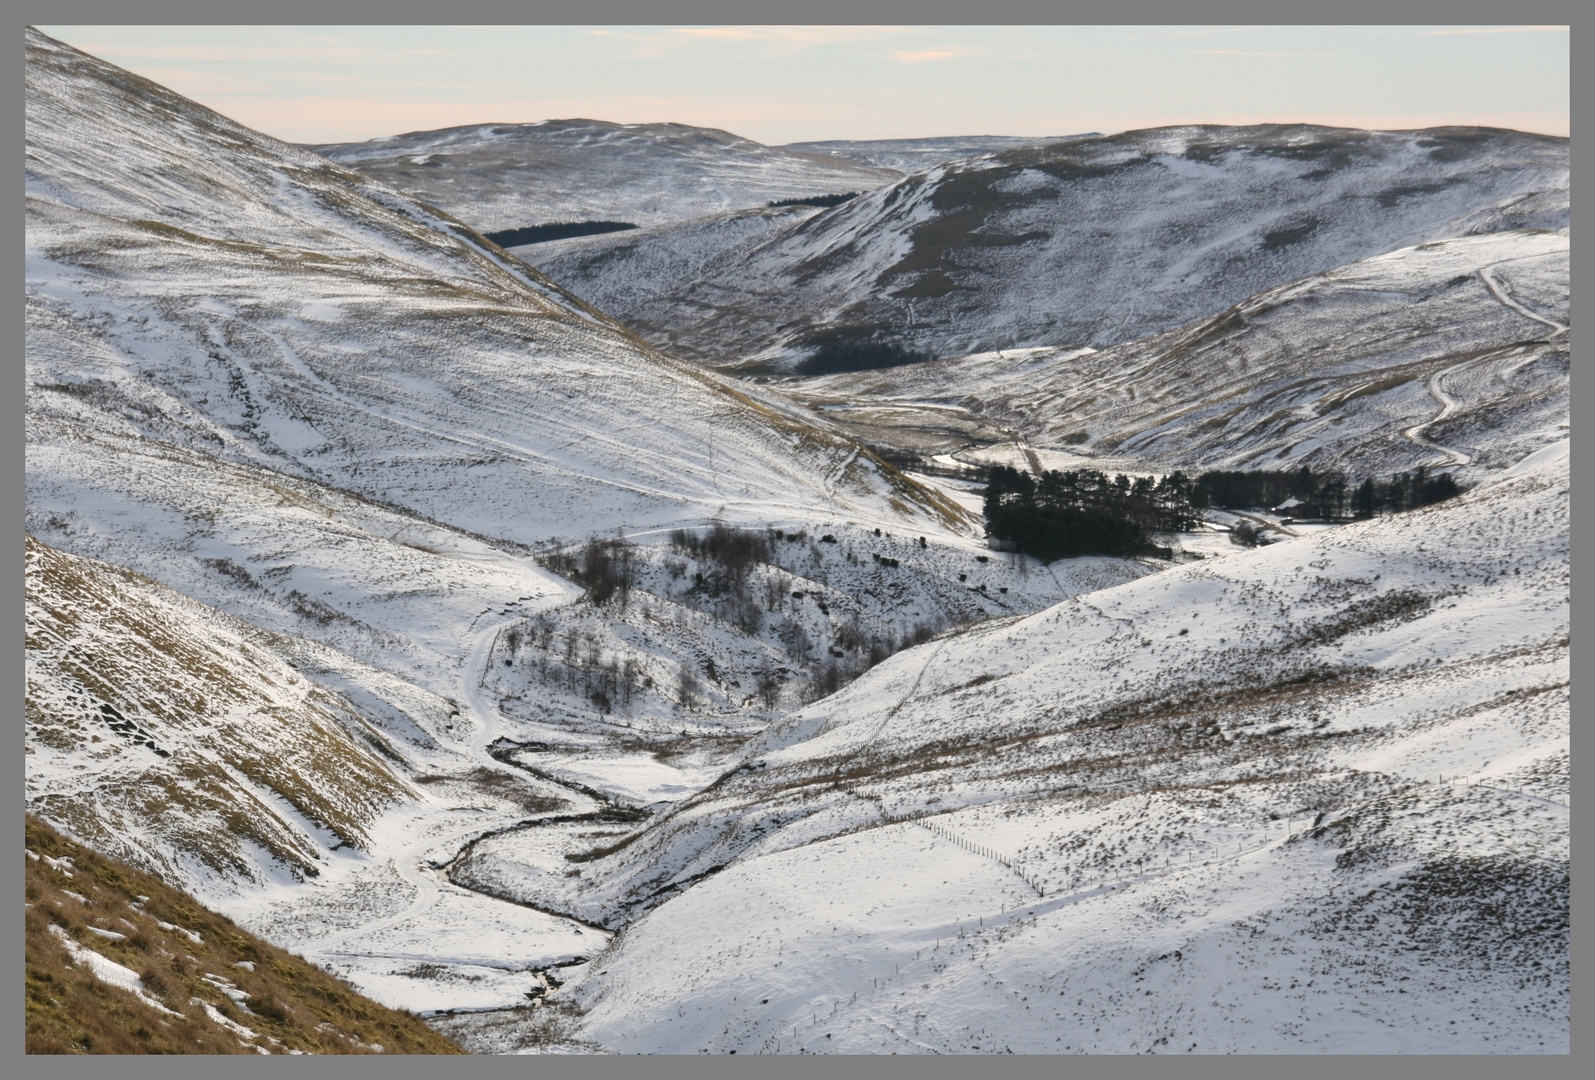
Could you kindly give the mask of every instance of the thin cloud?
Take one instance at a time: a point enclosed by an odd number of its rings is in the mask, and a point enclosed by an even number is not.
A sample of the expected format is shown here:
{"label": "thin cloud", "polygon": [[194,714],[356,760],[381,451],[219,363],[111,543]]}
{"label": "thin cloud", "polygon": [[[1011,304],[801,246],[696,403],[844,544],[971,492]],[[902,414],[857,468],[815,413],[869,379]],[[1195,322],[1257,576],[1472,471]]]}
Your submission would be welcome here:
{"label": "thin cloud", "polygon": [[1205,37],[1243,31],[1257,28],[1239,25],[1230,26],[1171,31],[1167,32],[1117,35],[1107,35],[1083,40],[1122,41],[1159,40],[1192,37]]}
{"label": "thin cloud", "polygon": [[446,50],[377,50],[362,48],[320,46],[300,47],[271,47],[215,45],[181,46],[174,45],[152,46],[125,46],[112,43],[91,43],[78,43],[75,47],[99,56],[143,59],[217,61],[300,60],[361,60],[371,58],[386,59],[457,56],[465,54]]}
{"label": "thin cloud", "polygon": [[921,51],[897,51],[892,54],[895,59],[905,63],[919,63],[935,60],[953,58],[960,54],[956,52],[947,50],[923,50]]}
{"label": "thin cloud", "polygon": [[1217,49],[1196,49],[1187,51],[1193,54],[1208,55],[1263,57],[1298,58],[1344,58],[1353,55],[1342,53],[1310,53],[1279,51],[1260,51]]}
{"label": "thin cloud", "polygon": [[266,82],[255,76],[251,77],[184,67],[145,67],[139,73],[184,95],[221,95],[254,94],[272,96],[283,95],[295,87],[329,85],[417,93],[437,90],[487,92],[502,88],[492,84],[431,82],[407,78],[353,75],[316,71],[296,71],[279,74],[277,82]]}
{"label": "thin cloud", "polygon": [[1535,33],[1550,32],[1567,32],[1571,28],[1566,25],[1536,25],[1532,26],[1510,26],[1442,29],[1421,32],[1426,36],[1443,36],[1489,34]]}
{"label": "thin cloud", "polygon": [[713,27],[674,27],[670,33],[693,37],[728,40],[763,40],[810,44],[823,44],[857,40],[867,36],[903,32],[906,28],[883,26],[717,26]]}

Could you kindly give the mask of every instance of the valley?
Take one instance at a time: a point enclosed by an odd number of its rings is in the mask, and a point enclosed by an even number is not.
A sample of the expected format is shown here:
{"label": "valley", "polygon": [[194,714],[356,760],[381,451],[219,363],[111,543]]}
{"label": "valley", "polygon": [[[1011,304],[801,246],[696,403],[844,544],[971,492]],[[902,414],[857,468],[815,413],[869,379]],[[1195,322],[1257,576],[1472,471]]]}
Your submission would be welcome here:
{"label": "valley", "polygon": [[[1170,128],[1033,142],[986,137],[764,145],[712,128],[577,121],[461,127],[309,149],[284,143],[31,29],[28,33],[26,788],[29,814],[97,853],[120,860],[474,1053],[1567,1053],[1570,1042],[1570,344],[1567,141],[1495,129]],[[988,540],[981,496],[992,465],[1146,475],[1302,468],[1379,481],[1419,467],[1456,481],[1458,497],[1352,522],[1292,519],[1289,505],[1211,509],[1134,554],[1042,561]],[[503,248],[485,233],[569,221],[623,221],[639,227]],[[1246,520],[1270,543],[1235,542]]]}

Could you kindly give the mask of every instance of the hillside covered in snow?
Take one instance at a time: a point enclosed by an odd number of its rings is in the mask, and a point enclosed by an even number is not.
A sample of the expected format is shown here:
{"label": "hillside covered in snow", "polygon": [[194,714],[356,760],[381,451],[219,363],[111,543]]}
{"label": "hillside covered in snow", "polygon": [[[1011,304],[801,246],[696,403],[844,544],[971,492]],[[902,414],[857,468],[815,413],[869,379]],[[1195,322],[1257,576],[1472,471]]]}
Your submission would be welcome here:
{"label": "hillside covered in snow", "polygon": [[1023,147],[1029,147],[1090,137],[1099,133],[1058,137],[980,136],[964,136],[863,140],[825,140],[787,144],[780,149],[847,160],[871,166],[896,170],[905,174],[918,172],[960,159]]}
{"label": "hillside covered in snow", "polygon": [[[798,712],[749,745],[738,769],[640,829],[607,839],[582,859],[590,909],[643,912],[574,989],[589,1036],[618,1051],[876,1053],[1568,1052],[1569,815],[1568,458],[1562,442],[1457,502],[1174,569],[1024,616],[950,634],[893,660],[834,697]],[[514,845],[482,845],[475,854],[533,903],[548,886],[517,869]]]}
{"label": "hillside covered in snow", "polygon": [[554,222],[616,220],[647,226],[763,206],[770,201],[865,191],[900,178],[900,170],[797,147],[772,147],[720,130],[667,123],[626,125],[574,118],[518,124],[485,124],[389,136],[360,143],[315,145],[308,149],[444,210],[483,233]]}
{"label": "hillside covered in snow", "polygon": [[[39,571],[30,560],[30,806],[52,823],[220,905],[281,943],[366,957],[400,991],[362,984],[405,1007],[443,1008],[436,991],[475,986],[479,1004],[524,1002],[529,968],[577,956],[570,922],[436,883],[406,850],[449,858],[471,836],[541,813],[592,811],[586,797],[493,757],[497,710],[472,697],[498,634],[513,623],[578,600],[584,588],[538,561],[597,530],[659,531],[708,523],[884,528],[973,549],[974,518],[946,495],[909,480],[797,406],[668,359],[459,223],[317,156],[251,131],[145,80],[28,31],[27,522]],[[374,932],[426,954],[406,966],[348,944]],[[441,953],[435,907],[461,928],[505,928]],[[624,728],[584,700],[601,742]]]}
{"label": "hillside covered in snow", "polygon": [[455,620],[562,589],[525,557],[532,545],[602,530],[723,521],[856,520],[964,536],[973,528],[963,510],[871,458],[856,442],[796,407],[659,355],[537,273],[452,221],[323,159],[249,131],[143,80],[30,32],[28,70],[28,529],[47,544],[125,566],[273,628],[312,635],[375,660],[397,651],[408,664],[458,661]]}
{"label": "hillside covered in snow", "polygon": [[1564,231],[1509,230],[1435,241],[1352,263],[1265,292],[1177,330],[1099,350],[1044,347],[1001,351],[879,370],[781,381],[780,388],[863,437],[912,451],[950,451],[972,443],[1022,440],[1029,446],[1066,452],[1082,464],[1140,462],[1154,468],[1219,469],[1330,467],[1368,477],[1424,465],[1457,468],[1464,477],[1482,477],[1566,436],[1569,405],[1569,234]]}
{"label": "hillside covered in snow", "polygon": [[[640,244],[620,233],[536,257],[538,267],[673,354],[721,365],[789,366],[837,335],[951,356],[1008,347],[1117,344],[1213,315],[1265,289],[1404,247],[1486,231],[1563,228],[1569,220],[1567,140],[1482,127],[1380,132],[1295,125],[1153,129],[1001,151],[930,168],[765,236],[684,224]],[[655,277],[656,249],[701,249],[702,275],[685,279]]]}
{"label": "hillside covered in snow", "polygon": [[[1566,140],[1484,129],[1177,128],[980,151],[902,178],[880,166],[671,125],[481,125],[314,152],[282,143],[30,29],[27,35],[27,809],[73,842],[125,861],[478,1053],[1569,1052],[1569,256]],[[979,485],[946,454],[972,461],[1149,472],[1310,466],[1378,475],[1422,465],[1460,480],[1462,496],[1373,520],[1274,527],[1267,547],[1231,544],[1223,514],[1156,538],[1160,555],[1041,561],[986,546]],[[540,271],[476,230],[580,216],[621,217],[625,205],[644,228],[548,243]],[[949,359],[800,379],[788,370],[819,342],[894,343]],[[772,199],[860,189],[833,208],[763,205]],[[942,153],[971,140],[912,140],[902,153]]]}

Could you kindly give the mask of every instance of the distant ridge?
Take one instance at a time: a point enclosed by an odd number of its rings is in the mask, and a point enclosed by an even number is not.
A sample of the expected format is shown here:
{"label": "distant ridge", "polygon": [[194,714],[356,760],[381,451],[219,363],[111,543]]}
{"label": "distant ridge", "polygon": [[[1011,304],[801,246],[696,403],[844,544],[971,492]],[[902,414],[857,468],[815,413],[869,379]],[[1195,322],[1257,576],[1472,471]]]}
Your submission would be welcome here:
{"label": "distant ridge", "polygon": [[1037,137],[1021,136],[950,136],[907,139],[851,140],[829,140],[785,144],[781,149],[813,155],[850,160],[861,164],[899,170],[906,173],[918,172],[936,165],[962,158],[1026,146],[1036,146],[1100,136],[1096,131],[1074,135]]}
{"label": "distant ridge", "polygon": [[[730,356],[749,366],[794,366],[809,353],[803,342],[828,329],[892,336],[906,348],[947,356],[1004,348],[1074,344],[1109,346],[1201,319],[1272,287],[1400,248],[1503,228],[1563,229],[1568,224],[1568,139],[1483,128],[1380,132],[1306,125],[1209,126],[1161,128],[1007,149],[936,165],[821,214],[763,230],[716,226],[714,219],[683,223],[642,243],[589,241],[539,263],[545,271],[673,354],[714,361]],[[697,273],[659,274],[678,249]]]}
{"label": "distant ridge", "polygon": [[727,131],[673,123],[621,124],[589,119],[566,119],[517,124],[481,124],[405,134],[357,143],[313,145],[306,148],[439,207],[483,232],[508,230],[536,221],[620,220],[646,227],[765,205],[769,200],[872,189],[900,178],[898,170],[767,146]]}

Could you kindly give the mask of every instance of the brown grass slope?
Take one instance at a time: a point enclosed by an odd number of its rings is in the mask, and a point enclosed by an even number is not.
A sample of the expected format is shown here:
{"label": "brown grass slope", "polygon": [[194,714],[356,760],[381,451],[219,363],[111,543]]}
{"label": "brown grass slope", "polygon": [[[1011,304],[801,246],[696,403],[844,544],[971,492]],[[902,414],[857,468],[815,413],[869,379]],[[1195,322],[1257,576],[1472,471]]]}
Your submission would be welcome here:
{"label": "brown grass slope", "polygon": [[383,759],[394,755],[376,731],[337,697],[308,682],[272,651],[274,642],[257,630],[123,569],[57,551],[29,536],[27,546],[27,740],[29,809],[100,848],[179,881],[185,873],[257,878],[269,872],[256,853],[298,877],[317,875],[317,839],[292,820],[297,814],[332,842],[364,848],[367,827],[385,807],[411,793]]}
{"label": "brown grass slope", "polygon": [[[29,1054],[249,1054],[462,1053],[456,1045],[411,1014],[380,1006],[302,959],[270,945],[154,877],[79,845],[30,815],[26,820],[26,1049]],[[61,934],[138,974],[147,997],[164,1005],[166,1013],[127,990],[98,979],[62,940]],[[256,1033],[251,1040],[209,1018],[204,1002],[238,1027]],[[217,984],[224,982],[248,996],[238,1003]],[[120,939],[102,936],[89,927],[122,935]]]}

